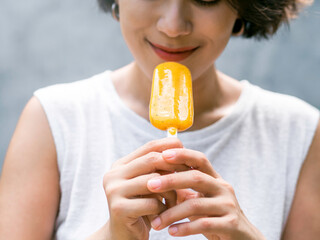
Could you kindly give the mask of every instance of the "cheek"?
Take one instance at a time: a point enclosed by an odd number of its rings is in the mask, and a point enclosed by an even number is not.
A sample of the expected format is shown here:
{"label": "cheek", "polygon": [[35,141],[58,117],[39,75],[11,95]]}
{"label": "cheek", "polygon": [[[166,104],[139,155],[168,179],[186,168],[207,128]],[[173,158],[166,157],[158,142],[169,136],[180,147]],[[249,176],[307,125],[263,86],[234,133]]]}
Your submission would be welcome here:
{"label": "cheek", "polygon": [[[198,31],[194,34],[201,37],[199,39],[203,40],[203,50],[199,53],[199,57],[196,66],[190,63],[194,79],[196,79],[210,68],[216,61],[225,49],[230,39],[232,33],[233,23],[236,17],[228,16],[230,17],[216,16],[212,17],[212,15],[202,19],[198,22],[196,28],[194,28]],[[202,24],[205,22],[207,24]]]}
{"label": "cheek", "polygon": [[197,28],[194,29],[199,29],[199,33],[201,32],[204,37],[207,41],[207,43],[212,49],[212,53],[217,56],[219,56],[226,46],[231,36],[234,23],[236,19],[236,14],[232,10],[225,6],[222,10],[203,16],[201,20],[197,24]]}
{"label": "cheek", "polygon": [[236,19],[236,15],[228,8],[224,10],[226,11],[221,10],[214,13],[213,14],[204,16],[201,20],[202,21],[197,23],[199,30],[200,28],[203,33],[206,33],[209,38],[215,40],[222,40],[227,38],[227,39],[231,37],[233,27]]}
{"label": "cheek", "polygon": [[234,23],[237,17],[237,12],[226,3],[222,2],[215,7],[206,11],[200,11],[196,14],[200,17],[198,17],[197,26],[202,32],[206,32],[206,34],[212,38],[220,39],[227,38],[231,36]]}
{"label": "cheek", "polygon": [[147,49],[146,50],[147,44],[145,40],[146,36],[148,36],[148,32],[152,30],[152,25],[154,22],[154,14],[146,14],[146,12],[150,12],[150,4],[140,4],[143,2],[140,0],[123,0],[123,4],[121,5],[120,16],[120,24],[123,37],[134,58],[137,60],[145,56]]}
{"label": "cheek", "polygon": [[139,16],[139,11],[134,11],[130,10],[130,3],[129,6],[125,5],[125,6],[121,8],[120,17],[120,24],[122,33],[125,39],[125,40],[129,40],[128,44],[129,44],[131,39],[143,29],[145,24],[144,18],[142,18],[140,14]]}
{"label": "cheek", "polygon": [[157,4],[162,4],[162,0],[158,2],[153,0],[121,0],[122,5],[120,5],[120,24],[123,37],[127,45],[139,68],[148,78],[152,79],[153,71],[156,66],[161,62],[158,58],[156,58],[152,52],[153,51],[146,41],[147,39],[150,40],[150,36],[154,36],[156,27],[157,20],[159,17],[159,13],[157,13],[158,8]]}
{"label": "cheek", "polygon": [[141,34],[143,30],[145,32],[146,28],[150,26],[154,20],[154,14],[149,14],[152,13],[152,5],[143,0],[123,0],[121,1],[120,10],[120,22],[121,28],[123,33],[126,38],[130,36],[132,35],[130,34]]}

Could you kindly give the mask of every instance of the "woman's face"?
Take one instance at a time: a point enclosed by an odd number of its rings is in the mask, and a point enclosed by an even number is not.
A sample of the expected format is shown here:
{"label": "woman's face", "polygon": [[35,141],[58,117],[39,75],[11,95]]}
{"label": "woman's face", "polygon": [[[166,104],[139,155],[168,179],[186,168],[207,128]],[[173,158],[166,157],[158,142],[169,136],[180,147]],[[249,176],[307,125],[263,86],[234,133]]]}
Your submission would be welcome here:
{"label": "woman's face", "polygon": [[140,69],[151,79],[154,68],[159,64],[165,61],[176,61],[186,65],[190,69],[194,79],[200,77],[216,60],[223,51],[227,44],[231,36],[234,23],[237,17],[236,11],[224,0],[119,0],[120,18],[120,23],[123,36]]}

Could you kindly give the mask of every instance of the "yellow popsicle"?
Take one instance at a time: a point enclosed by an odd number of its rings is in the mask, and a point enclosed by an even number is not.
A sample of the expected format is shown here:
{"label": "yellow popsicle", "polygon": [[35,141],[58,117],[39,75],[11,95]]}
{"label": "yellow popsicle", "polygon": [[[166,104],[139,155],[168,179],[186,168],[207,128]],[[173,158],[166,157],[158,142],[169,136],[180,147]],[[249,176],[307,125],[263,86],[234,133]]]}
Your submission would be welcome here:
{"label": "yellow popsicle", "polygon": [[174,62],[166,62],[157,66],[154,71],[153,76],[152,89],[149,110],[150,123],[159,129],[168,131],[168,136],[175,136],[178,131],[184,131],[193,125],[193,105],[192,82],[191,74],[188,68],[181,64]]}

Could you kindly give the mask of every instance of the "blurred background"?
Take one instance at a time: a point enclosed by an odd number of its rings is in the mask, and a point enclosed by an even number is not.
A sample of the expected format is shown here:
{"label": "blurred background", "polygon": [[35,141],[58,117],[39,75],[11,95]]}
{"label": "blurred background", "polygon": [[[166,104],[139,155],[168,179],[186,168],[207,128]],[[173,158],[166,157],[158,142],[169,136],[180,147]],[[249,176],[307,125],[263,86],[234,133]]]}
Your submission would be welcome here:
{"label": "blurred background", "polygon": [[[122,38],[118,23],[99,10],[96,0],[70,0],[66,1],[58,0],[32,0],[15,2],[11,0],[1,0],[0,5],[0,172],[6,151],[23,107],[36,89],[52,84],[64,82],[70,82],[90,77],[107,69],[115,69],[131,62],[132,58]],[[298,19],[292,22],[289,29],[283,26],[276,36],[269,41],[262,41],[248,40],[237,38],[232,39],[226,50],[217,63],[218,68],[224,72],[238,79],[245,79],[264,88],[271,90],[296,96],[320,109],[320,0],[315,0],[314,5],[303,12]]]}

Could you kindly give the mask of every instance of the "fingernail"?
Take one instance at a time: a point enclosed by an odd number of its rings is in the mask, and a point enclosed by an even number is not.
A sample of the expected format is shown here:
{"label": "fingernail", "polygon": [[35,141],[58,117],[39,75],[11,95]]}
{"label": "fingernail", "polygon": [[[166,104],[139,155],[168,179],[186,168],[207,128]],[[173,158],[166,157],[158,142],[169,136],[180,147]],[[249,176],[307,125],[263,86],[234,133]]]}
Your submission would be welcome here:
{"label": "fingernail", "polygon": [[148,181],[148,186],[152,188],[153,189],[159,189],[161,185],[161,180],[159,179],[152,179]]}
{"label": "fingernail", "polygon": [[178,231],[178,228],[174,226],[172,227],[170,227],[169,230],[168,230],[171,235],[175,235]]}
{"label": "fingernail", "polygon": [[158,217],[152,221],[151,224],[154,229],[156,229],[161,225],[161,221],[160,217]]}
{"label": "fingernail", "polygon": [[163,157],[168,160],[171,160],[175,158],[176,156],[176,152],[173,150],[166,150],[162,152]]}

